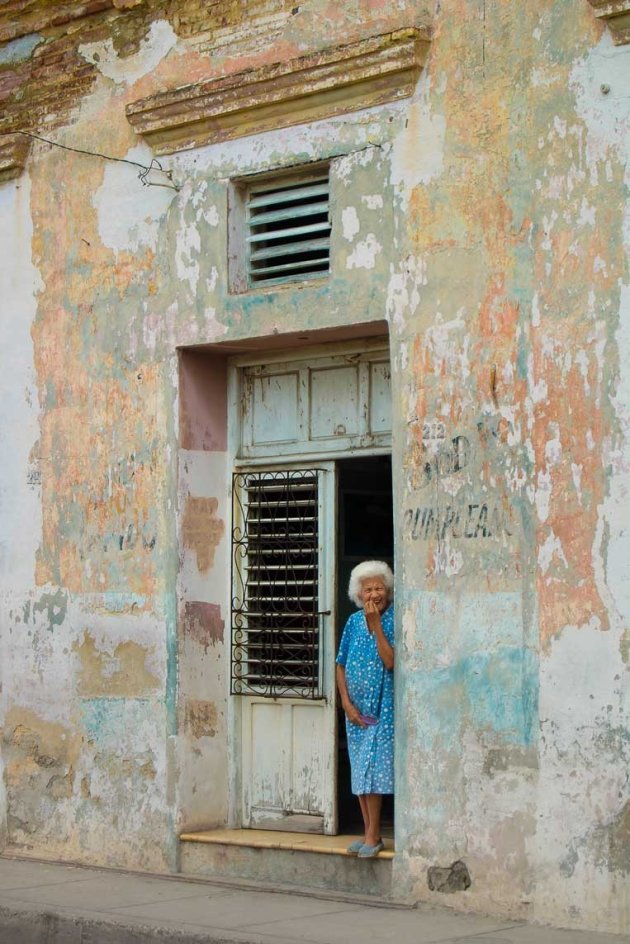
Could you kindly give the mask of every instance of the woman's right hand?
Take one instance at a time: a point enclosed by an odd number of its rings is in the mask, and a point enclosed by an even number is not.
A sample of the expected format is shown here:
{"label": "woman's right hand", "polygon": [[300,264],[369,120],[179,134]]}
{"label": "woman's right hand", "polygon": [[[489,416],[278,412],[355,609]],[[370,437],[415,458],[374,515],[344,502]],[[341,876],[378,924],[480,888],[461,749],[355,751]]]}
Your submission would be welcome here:
{"label": "woman's right hand", "polygon": [[363,728],[367,727],[367,724],[363,721],[360,711],[350,702],[344,705],[344,710],[346,717],[350,723],[354,724]]}

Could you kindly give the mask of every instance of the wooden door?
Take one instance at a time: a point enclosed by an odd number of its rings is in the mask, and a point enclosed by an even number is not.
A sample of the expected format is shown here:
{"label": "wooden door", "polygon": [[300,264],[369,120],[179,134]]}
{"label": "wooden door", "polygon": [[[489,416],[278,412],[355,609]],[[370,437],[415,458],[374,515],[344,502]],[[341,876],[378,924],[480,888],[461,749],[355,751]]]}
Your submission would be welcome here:
{"label": "wooden door", "polygon": [[242,825],[248,827],[334,833],[336,829],[335,788],[335,759],[334,624],[335,470],[332,464],[320,463],[316,468],[296,467],[240,471],[234,474],[233,528],[232,692],[240,696],[240,726]]}

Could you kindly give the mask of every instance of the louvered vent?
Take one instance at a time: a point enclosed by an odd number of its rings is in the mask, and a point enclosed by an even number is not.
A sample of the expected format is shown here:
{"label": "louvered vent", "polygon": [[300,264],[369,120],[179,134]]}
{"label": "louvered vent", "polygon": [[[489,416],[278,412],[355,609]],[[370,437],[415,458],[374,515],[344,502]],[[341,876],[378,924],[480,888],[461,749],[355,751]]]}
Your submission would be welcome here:
{"label": "louvered vent", "polygon": [[328,273],[330,257],[329,178],[327,169],[313,178],[290,182],[286,180],[267,181],[249,188],[247,203],[248,276],[250,285],[254,285],[303,280]]}
{"label": "louvered vent", "polygon": [[233,574],[232,623],[232,691],[239,694],[253,693],[276,697],[317,697],[319,690],[320,624],[318,574],[318,470],[256,473],[235,473],[234,478],[234,526],[232,548]]}

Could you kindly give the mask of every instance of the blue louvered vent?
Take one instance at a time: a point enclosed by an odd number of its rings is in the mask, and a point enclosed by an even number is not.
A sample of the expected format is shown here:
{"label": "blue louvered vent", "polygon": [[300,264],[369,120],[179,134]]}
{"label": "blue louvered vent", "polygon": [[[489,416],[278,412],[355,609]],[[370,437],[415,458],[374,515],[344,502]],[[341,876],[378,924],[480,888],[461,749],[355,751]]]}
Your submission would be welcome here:
{"label": "blue louvered vent", "polygon": [[253,186],[248,193],[247,205],[248,247],[248,276],[250,286],[303,280],[324,275],[329,272],[330,257],[329,178],[327,169],[313,178],[290,182],[270,181]]}

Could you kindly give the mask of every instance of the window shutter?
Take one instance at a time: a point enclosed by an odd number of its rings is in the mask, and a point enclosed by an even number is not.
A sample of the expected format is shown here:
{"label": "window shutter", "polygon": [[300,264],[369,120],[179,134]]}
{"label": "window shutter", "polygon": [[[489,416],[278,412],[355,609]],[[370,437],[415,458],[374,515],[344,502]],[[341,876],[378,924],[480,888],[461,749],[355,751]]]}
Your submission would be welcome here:
{"label": "window shutter", "polygon": [[233,693],[265,695],[269,697],[318,697],[320,692],[320,637],[319,582],[319,470],[312,469],[265,472],[236,472],[233,478],[232,574],[233,580],[231,673]]}
{"label": "window shutter", "polygon": [[329,181],[328,173],[320,170],[315,178],[289,181],[282,178],[252,186],[248,191],[247,208],[248,277],[250,286],[302,280],[329,273],[330,257]]}

